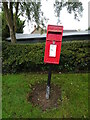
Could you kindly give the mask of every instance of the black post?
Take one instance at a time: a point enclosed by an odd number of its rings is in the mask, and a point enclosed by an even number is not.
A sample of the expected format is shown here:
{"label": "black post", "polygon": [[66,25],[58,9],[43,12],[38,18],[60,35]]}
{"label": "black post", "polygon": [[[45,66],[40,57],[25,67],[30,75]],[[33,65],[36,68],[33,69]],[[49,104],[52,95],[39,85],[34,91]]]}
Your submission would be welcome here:
{"label": "black post", "polygon": [[50,95],[50,89],[51,77],[51,73],[52,65],[49,65],[48,78],[46,91],[46,99],[49,99]]}

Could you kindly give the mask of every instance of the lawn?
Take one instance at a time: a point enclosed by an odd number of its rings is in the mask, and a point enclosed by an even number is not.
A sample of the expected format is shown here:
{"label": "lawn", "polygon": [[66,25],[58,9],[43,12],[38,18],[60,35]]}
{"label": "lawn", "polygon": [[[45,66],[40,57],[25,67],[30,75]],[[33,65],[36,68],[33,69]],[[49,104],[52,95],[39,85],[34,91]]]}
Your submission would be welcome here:
{"label": "lawn", "polygon": [[2,80],[2,90],[3,88],[2,95],[3,93],[2,100],[2,117],[5,118],[71,118],[69,117],[76,118],[87,118],[88,116],[88,73],[82,74],[52,74],[52,83],[57,85],[61,87],[62,93],[62,103],[58,108],[48,109],[46,111],[42,111],[42,109],[38,106],[33,106],[32,103],[28,102],[26,98],[27,98],[27,93],[31,91],[32,91],[31,86],[37,84],[37,83],[41,83],[45,84],[47,81],[47,74],[33,73],[24,73],[20,74],[11,74],[3,75]]}

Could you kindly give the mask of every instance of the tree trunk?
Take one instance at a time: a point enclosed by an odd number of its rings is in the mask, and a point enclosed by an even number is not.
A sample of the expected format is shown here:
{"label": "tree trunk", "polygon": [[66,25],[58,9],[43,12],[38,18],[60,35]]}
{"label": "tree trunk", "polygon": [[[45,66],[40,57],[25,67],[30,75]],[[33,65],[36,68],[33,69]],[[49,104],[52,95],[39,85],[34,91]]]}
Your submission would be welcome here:
{"label": "tree trunk", "polygon": [[12,18],[12,14],[10,13],[13,12],[9,10],[12,10],[8,8],[8,3],[7,2],[3,2],[4,9],[7,22],[8,26],[9,26],[10,34],[11,41],[13,44],[16,43],[16,39],[14,27],[14,22]]}
{"label": "tree trunk", "polygon": [[16,43],[16,38],[15,33],[12,28],[8,28],[10,29],[10,35],[11,41],[13,44]]}

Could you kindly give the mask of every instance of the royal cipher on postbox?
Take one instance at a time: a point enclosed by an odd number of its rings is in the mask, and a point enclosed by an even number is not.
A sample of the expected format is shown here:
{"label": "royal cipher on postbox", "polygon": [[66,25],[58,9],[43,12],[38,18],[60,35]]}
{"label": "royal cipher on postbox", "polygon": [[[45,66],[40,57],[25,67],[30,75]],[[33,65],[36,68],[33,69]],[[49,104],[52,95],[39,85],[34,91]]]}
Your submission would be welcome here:
{"label": "royal cipher on postbox", "polygon": [[63,26],[49,25],[48,24],[47,31],[46,41],[45,50],[44,59],[44,63],[57,64],[59,64],[60,56],[61,48],[62,38],[63,30]]}

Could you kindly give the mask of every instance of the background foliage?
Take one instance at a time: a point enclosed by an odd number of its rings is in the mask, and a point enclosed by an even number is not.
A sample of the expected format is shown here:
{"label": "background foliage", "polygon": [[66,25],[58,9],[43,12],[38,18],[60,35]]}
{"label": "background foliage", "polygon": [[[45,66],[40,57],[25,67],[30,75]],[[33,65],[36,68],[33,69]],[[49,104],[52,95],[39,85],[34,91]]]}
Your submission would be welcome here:
{"label": "background foliage", "polygon": [[79,21],[80,21],[80,17],[82,17],[83,11],[83,7],[82,2],[77,1],[77,2],[70,1],[68,0],[68,2],[65,1],[67,0],[60,0],[62,1],[56,0],[55,1],[54,6],[54,10],[55,14],[58,19],[57,24],[60,23],[60,17],[61,11],[65,6],[66,8],[68,13],[71,13],[69,14],[73,13],[74,17],[74,19],[78,20]]}
{"label": "background foliage", "polygon": [[[4,12],[1,13],[2,19],[2,39],[4,39],[10,36],[10,33],[9,28],[6,21],[5,14]],[[25,27],[24,23],[25,25],[25,21],[22,21],[18,16],[16,23],[17,27],[16,32],[19,33],[23,33],[23,28]]]}
{"label": "background foliage", "polygon": [[[44,72],[49,70],[48,69],[49,65],[45,64],[44,63],[44,56],[45,44],[40,43],[34,44],[17,44],[13,45],[11,44],[3,43],[2,49],[3,53],[2,54],[2,59],[3,63],[2,65],[4,74],[5,73],[10,73],[21,72],[36,71],[40,71]],[[51,65],[54,67],[52,68],[54,72],[87,72],[88,70],[88,64],[90,59],[88,51],[89,51],[90,45],[89,46],[88,41],[75,41],[71,42],[63,42],[62,45],[61,55],[60,60],[60,64],[58,65]]]}

